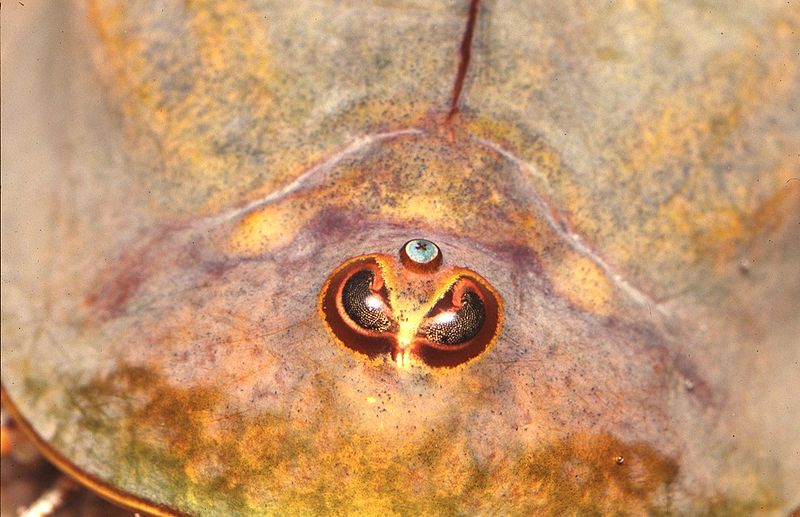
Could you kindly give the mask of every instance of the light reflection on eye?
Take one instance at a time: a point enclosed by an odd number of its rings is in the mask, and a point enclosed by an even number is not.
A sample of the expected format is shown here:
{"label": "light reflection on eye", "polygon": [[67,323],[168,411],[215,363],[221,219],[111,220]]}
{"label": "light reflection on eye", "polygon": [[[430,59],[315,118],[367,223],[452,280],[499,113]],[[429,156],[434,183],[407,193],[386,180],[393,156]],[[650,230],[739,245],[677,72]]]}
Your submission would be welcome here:
{"label": "light reflection on eye", "polygon": [[457,313],[452,311],[447,311],[439,314],[433,318],[432,317],[432,322],[436,324],[449,324],[453,322],[457,317]]}
{"label": "light reflection on eye", "polygon": [[385,307],[385,305],[381,299],[375,295],[367,296],[364,301],[366,306],[370,309],[375,310],[379,310]]}

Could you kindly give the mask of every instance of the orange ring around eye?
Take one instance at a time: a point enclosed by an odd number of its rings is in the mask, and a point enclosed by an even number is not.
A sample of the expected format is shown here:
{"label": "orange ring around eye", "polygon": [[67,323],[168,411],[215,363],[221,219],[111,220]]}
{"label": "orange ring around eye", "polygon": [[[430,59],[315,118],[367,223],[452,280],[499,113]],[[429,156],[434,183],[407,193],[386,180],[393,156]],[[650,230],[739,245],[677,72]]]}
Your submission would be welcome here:
{"label": "orange ring around eye", "polygon": [[499,335],[503,323],[502,300],[488,282],[474,272],[460,269],[458,279],[452,283],[450,288],[443,297],[438,300],[429,313],[429,317],[439,308],[449,303],[445,298],[469,288],[462,284],[467,283],[483,302],[485,312],[484,320],[477,334],[465,342],[451,345],[439,343],[430,340],[421,333],[424,323],[420,326],[420,330],[415,340],[415,353],[424,363],[434,367],[455,367],[466,363],[488,351],[495,343]]}
{"label": "orange ring around eye", "polygon": [[337,342],[354,351],[373,357],[390,352],[394,343],[394,335],[390,332],[377,332],[362,327],[349,318],[341,302],[343,288],[348,279],[354,274],[364,269],[370,269],[377,275],[383,276],[382,268],[374,256],[365,255],[353,258],[347,261],[337,268],[323,286],[319,302],[319,310],[330,332]]}
{"label": "orange ring around eye", "polygon": [[[457,267],[431,272],[431,279],[420,279],[415,272],[409,272],[410,276],[406,276],[407,269],[401,266],[398,259],[384,254],[359,255],[347,260],[334,270],[323,285],[318,300],[318,311],[328,331],[336,342],[353,352],[375,358],[385,354],[396,360],[401,355],[414,357],[420,362],[432,368],[455,368],[466,364],[490,350],[497,341],[503,322],[503,302],[497,291],[483,277],[468,269]],[[466,291],[472,291],[478,296],[484,308],[483,321],[477,333],[463,342],[450,344],[433,341],[426,336],[423,327],[430,318],[454,305],[452,297]],[[383,289],[380,294],[389,310],[389,316],[394,325],[384,331],[374,330],[354,320],[345,308],[342,300],[344,286],[353,275],[367,268],[374,273],[371,289]],[[430,301],[421,307],[427,315],[414,322],[410,336],[399,326],[394,312],[403,309],[392,306],[398,301],[398,293],[409,292],[406,282],[436,284],[440,286],[430,293]]]}

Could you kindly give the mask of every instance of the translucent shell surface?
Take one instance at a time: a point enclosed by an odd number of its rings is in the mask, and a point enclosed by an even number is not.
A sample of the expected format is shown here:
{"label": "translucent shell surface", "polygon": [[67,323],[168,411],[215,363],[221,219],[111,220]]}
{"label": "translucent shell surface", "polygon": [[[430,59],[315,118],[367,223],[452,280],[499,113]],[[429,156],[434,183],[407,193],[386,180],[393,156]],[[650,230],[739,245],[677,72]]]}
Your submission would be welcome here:
{"label": "translucent shell surface", "polygon": [[114,502],[157,514],[228,515],[715,515],[787,514],[800,504],[800,396],[800,267],[800,187],[797,151],[800,147],[800,19],[796,1],[463,1],[91,0],[80,2],[5,2],[2,8],[2,351],[0,363],[4,401],[57,465]]}

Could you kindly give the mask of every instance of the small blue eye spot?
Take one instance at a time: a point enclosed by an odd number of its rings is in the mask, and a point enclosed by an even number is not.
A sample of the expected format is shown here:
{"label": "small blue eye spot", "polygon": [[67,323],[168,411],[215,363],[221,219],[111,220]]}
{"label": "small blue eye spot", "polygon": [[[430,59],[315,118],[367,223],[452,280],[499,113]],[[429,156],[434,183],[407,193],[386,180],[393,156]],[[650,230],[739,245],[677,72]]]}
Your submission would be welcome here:
{"label": "small blue eye spot", "polygon": [[423,274],[430,274],[437,270],[442,263],[443,259],[442,253],[439,247],[431,241],[426,239],[413,239],[405,243],[400,250],[400,255],[401,261],[405,268],[416,273]]}
{"label": "small blue eye spot", "polygon": [[438,246],[429,240],[421,239],[414,239],[405,244],[404,249],[406,256],[413,262],[420,265],[426,265],[436,260],[440,253]]}

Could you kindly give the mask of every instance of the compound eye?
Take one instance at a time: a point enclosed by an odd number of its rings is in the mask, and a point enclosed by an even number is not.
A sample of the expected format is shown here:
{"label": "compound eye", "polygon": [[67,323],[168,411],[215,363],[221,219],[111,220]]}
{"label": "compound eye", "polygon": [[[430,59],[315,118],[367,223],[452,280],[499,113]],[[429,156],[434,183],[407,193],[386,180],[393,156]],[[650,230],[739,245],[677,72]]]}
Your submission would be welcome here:
{"label": "compound eye", "polygon": [[494,341],[499,331],[501,322],[499,297],[489,284],[470,272],[470,276],[462,276],[454,283],[430,311],[417,332],[418,347],[415,353],[429,366],[442,367],[453,367],[464,363],[484,352]]}
{"label": "compound eye", "polygon": [[432,318],[425,328],[425,337],[431,341],[447,345],[454,345],[466,342],[475,337],[479,332],[484,323],[486,314],[485,307],[479,296],[474,291],[468,290],[463,293],[453,309],[441,312]]}
{"label": "compound eye", "polygon": [[400,261],[384,254],[361,255],[348,260],[334,270],[323,285],[318,302],[318,310],[328,331],[337,342],[345,347],[373,358],[390,357],[405,366],[412,358],[431,367],[454,367],[465,364],[491,348],[496,341],[502,325],[502,300],[492,285],[472,270],[454,267],[440,271],[441,251],[433,242],[416,239],[405,244],[401,251]]}
{"label": "compound eye", "polygon": [[373,357],[390,352],[393,346],[397,325],[389,301],[389,294],[383,279],[383,270],[375,259],[371,257],[353,259],[337,269],[324,286],[320,307],[326,323],[338,341],[350,349]]}
{"label": "compound eye", "polygon": [[382,281],[372,269],[363,269],[353,274],[345,283],[342,290],[341,301],[344,311],[355,324],[367,330],[382,333],[392,330],[393,324],[387,300],[387,294]]}

